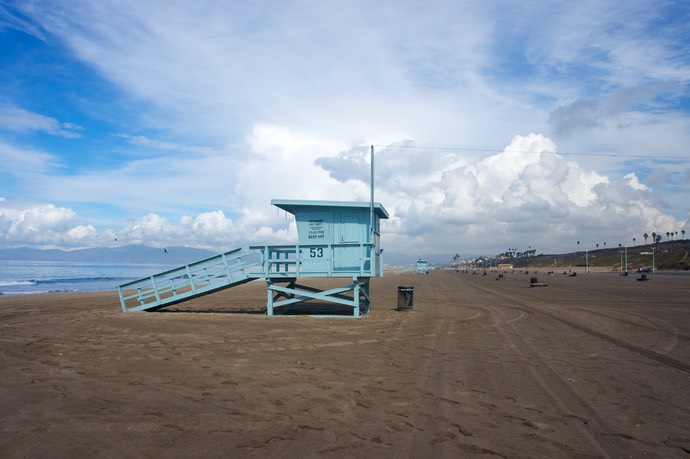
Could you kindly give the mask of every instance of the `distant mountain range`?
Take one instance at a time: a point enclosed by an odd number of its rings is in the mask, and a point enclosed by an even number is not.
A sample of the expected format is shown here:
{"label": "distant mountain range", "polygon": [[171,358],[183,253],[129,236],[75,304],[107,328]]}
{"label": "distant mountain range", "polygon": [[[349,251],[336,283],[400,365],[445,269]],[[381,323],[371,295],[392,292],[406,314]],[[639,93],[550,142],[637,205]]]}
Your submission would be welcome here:
{"label": "distant mountain range", "polygon": [[141,245],[128,245],[117,247],[104,247],[73,250],[22,248],[0,249],[0,260],[28,261],[79,262],[110,263],[166,264],[183,264],[206,258],[218,253],[208,250],[184,247],[175,247],[158,248]]}

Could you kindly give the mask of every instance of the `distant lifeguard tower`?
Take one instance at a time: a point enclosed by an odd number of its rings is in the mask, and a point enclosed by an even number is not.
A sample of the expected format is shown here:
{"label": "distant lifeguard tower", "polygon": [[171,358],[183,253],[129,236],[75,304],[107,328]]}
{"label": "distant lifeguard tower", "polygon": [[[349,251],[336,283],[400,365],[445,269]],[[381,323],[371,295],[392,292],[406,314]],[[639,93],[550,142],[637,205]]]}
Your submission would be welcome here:
{"label": "distant lifeguard tower", "polygon": [[428,261],[426,260],[418,259],[416,263],[415,270],[416,273],[428,273]]}
{"label": "distant lifeguard tower", "polygon": [[[352,308],[352,317],[371,309],[370,278],[383,276],[383,250],[380,246],[380,220],[390,216],[380,203],[364,202],[286,200],[275,199],[272,204],[294,216],[298,234],[298,242],[294,245],[257,245],[231,251],[123,285],[118,288],[123,311],[155,310],[258,279],[264,279],[268,285],[267,316],[288,309],[295,311],[300,304],[311,300],[342,305]],[[299,283],[300,278],[347,278],[350,282],[337,288],[321,290]]]}

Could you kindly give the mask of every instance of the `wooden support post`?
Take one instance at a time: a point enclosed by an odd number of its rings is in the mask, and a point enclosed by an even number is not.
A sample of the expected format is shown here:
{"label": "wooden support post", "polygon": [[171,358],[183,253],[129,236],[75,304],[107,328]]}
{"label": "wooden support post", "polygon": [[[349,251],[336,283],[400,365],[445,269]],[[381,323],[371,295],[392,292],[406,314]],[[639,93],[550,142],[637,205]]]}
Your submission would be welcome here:
{"label": "wooden support post", "polygon": [[266,280],[268,289],[267,290],[267,315],[269,316],[273,316],[274,314],[273,303],[273,294],[272,287],[271,289],[272,283],[271,281],[268,277]]}
{"label": "wooden support post", "polygon": [[356,318],[360,316],[360,285],[358,279],[355,277],[353,277],[353,297],[354,303],[353,314]]}

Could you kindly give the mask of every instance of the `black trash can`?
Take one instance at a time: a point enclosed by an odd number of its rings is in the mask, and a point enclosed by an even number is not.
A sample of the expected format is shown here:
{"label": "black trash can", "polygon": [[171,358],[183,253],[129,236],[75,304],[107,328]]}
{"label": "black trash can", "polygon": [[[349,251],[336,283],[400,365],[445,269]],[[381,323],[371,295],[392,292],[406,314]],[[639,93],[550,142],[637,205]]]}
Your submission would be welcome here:
{"label": "black trash can", "polygon": [[398,297],[397,310],[412,310],[413,306],[414,287],[408,286],[398,286]]}
{"label": "black trash can", "polygon": [[537,284],[538,282],[538,278],[536,277],[531,277],[530,282],[532,284]]}

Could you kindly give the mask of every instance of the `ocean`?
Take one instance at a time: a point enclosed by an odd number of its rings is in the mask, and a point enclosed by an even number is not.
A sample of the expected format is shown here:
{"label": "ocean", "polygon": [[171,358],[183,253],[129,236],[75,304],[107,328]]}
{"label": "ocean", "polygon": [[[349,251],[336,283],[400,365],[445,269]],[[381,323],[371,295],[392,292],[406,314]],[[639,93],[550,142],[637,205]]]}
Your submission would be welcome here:
{"label": "ocean", "polygon": [[103,291],[116,290],[118,285],[173,268],[175,265],[145,264],[120,264],[64,262],[0,260],[0,295],[24,295]]}

